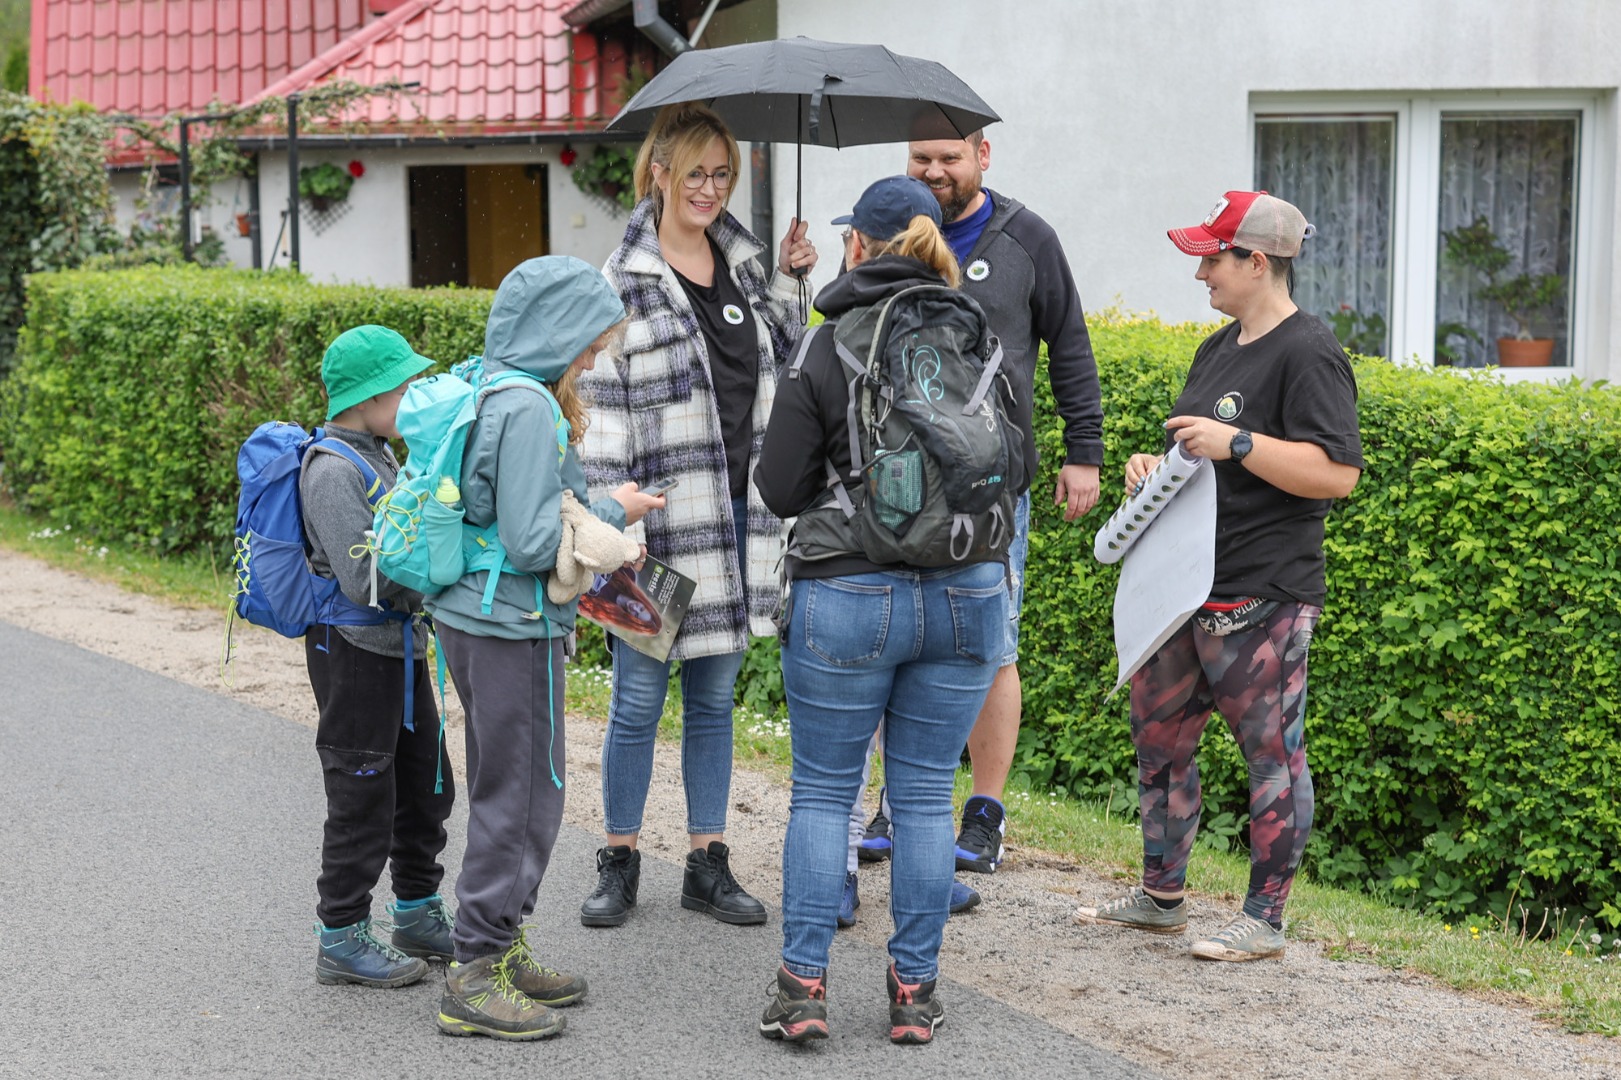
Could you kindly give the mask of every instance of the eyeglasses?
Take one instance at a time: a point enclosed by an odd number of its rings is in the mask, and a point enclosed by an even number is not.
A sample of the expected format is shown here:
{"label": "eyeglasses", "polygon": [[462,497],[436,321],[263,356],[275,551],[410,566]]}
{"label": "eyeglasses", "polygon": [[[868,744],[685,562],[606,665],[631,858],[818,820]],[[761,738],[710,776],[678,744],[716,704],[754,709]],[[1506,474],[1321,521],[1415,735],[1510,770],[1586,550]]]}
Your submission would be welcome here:
{"label": "eyeglasses", "polygon": [[841,240],[847,245],[854,233],[853,227],[846,227],[841,233]]}
{"label": "eyeglasses", "polygon": [[706,181],[712,181],[717,192],[723,192],[729,189],[733,182],[733,175],[731,169],[723,167],[712,172],[706,172],[700,168],[695,168],[683,177],[683,186],[686,190],[695,191],[701,190]]}

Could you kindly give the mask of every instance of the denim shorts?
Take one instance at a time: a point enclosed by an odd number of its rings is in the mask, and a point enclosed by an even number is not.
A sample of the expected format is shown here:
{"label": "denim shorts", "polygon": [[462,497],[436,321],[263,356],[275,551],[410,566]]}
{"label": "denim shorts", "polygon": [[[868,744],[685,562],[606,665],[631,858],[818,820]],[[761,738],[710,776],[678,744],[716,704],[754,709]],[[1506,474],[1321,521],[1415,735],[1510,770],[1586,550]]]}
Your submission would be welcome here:
{"label": "denim shorts", "polygon": [[1007,554],[1008,564],[1009,612],[1004,650],[999,664],[1004,667],[1016,663],[1019,656],[1020,622],[1029,537],[1030,495],[1027,490],[1020,498],[1015,509],[1015,532]]}

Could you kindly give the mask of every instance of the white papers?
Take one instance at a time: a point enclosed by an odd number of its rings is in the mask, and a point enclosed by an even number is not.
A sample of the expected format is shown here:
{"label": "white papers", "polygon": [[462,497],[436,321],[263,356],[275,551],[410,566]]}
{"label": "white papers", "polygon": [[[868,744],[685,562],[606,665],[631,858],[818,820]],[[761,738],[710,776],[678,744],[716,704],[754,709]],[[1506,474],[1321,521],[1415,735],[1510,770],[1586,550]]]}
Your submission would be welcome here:
{"label": "white papers", "polygon": [[[1208,600],[1214,577],[1214,547],[1216,516],[1216,487],[1214,471],[1206,459],[1184,457],[1178,444],[1144,483],[1141,493],[1128,500],[1098,535],[1095,549],[1111,556],[1100,561],[1122,560],[1114,607],[1115,638],[1119,667],[1117,680],[1110,697]],[[1118,553],[1106,544],[1115,543]]]}

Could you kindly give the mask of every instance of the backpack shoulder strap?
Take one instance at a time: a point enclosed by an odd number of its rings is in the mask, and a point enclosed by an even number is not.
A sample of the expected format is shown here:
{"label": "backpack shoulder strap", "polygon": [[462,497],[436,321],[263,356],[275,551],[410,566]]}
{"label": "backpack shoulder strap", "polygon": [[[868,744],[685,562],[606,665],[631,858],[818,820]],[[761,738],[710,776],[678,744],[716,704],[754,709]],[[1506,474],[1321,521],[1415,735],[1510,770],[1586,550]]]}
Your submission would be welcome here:
{"label": "backpack shoulder strap", "polygon": [[806,328],[787,368],[787,377],[796,380],[801,377],[801,369],[811,344],[818,333],[826,323]]}
{"label": "backpack shoulder strap", "polygon": [[506,370],[491,376],[479,386],[476,402],[479,408],[490,394],[514,387],[527,388],[539,393],[551,407],[554,419],[554,425],[560,461],[566,454],[571,430],[571,426],[563,414],[561,406],[548,385],[539,378],[519,370]]}
{"label": "backpack shoulder strap", "polygon": [[386,489],[374,468],[362,458],[359,453],[346,443],[339,439],[317,435],[310,448],[311,452],[319,451],[336,455],[349,461],[359,470],[365,490],[368,504],[374,510],[386,493]]}

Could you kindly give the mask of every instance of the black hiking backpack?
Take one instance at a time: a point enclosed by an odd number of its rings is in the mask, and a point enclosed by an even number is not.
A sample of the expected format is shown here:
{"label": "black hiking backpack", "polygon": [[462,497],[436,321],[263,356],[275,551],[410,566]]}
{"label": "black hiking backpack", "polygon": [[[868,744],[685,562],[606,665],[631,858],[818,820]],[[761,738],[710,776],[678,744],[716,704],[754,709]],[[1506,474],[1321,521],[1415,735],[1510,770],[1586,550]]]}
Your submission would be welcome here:
{"label": "black hiking backpack", "polygon": [[[881,303],[847,312],[832,328],[837,355],[849,376],[850,475],[841,477],[828,461],[828,499],[798,517],[789,553],[804,562],[858,552],[874,563],[936,569],[1003,557],[1013,538],[1015,501],[1027,485],[1022,432],[1016,425],[1012,385],[1001,367],[1002,351],[972,299],[943,285],[920,285],[901,290]],[[811,335],[827,327],[810,330],[788,369],[788,378],[798,378]]]}

